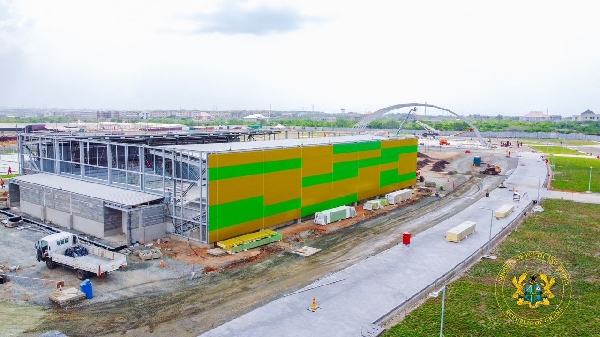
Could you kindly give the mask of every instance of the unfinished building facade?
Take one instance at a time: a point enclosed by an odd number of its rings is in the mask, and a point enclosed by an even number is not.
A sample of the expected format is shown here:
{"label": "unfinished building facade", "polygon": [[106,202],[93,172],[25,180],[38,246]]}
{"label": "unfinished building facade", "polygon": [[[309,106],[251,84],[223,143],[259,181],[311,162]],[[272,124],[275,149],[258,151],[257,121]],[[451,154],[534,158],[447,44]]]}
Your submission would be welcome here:
{"label": "unfinished building facade", "polygon": [[[366,135],[323,138],[287,139],[271,140],[271,134],[258,131],[246,133],[193,133],[160,135],[110,136],[21,134],[19,138],[21,177],[10,183],[11,204],[20,206],[22,211],[63,226],[105,236],[125,234],[129,242],[155,239],[169,233],[209,243],[294,221],[331,207],[345,205],[413,185],[416,179],[417,139],[394,139]],[[265,140],[255,141],[261,135]],[[63,186],[80,186],[67,189]]]}

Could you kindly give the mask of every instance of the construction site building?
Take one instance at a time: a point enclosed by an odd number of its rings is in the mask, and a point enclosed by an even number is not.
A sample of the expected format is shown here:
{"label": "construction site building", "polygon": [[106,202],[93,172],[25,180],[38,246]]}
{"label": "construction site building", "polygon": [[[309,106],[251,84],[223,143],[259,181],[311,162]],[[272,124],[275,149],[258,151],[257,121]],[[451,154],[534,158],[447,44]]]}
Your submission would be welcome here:
{"label": "construction site building", "polygon": [[[323,210],[360,201],[413,185],[416,181],[417,139],[399,139],[366,135],[320,138],[282,139],[270,140],[272,133],[254,130],[235,133],[190,133],[136,136],[20,134],[19,140],[21,177],[11,180],[9,188],[11,206],[19,206],[23,212],[64,227],[76,229],[102,238],[114,235],[125,235],[128,243],[152,240],[170,234],[184,237],[208,244],[264,229],[293,222]],[[254,141],[261,134],[265,141]]]}

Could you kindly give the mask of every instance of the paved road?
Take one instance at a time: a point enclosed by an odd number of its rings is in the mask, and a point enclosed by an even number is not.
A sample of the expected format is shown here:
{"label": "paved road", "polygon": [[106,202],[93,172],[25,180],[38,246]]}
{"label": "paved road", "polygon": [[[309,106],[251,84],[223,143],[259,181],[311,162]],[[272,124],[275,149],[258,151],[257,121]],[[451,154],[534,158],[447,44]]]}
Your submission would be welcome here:
{"label": "paved road", "polygon": [[569,200],[580,203],[600,204],[600,194],[596,193],[569,192],[548,190],[544,192],[544,198],[557,199]]}
{"label": "paved road", "polygon": [[[507,189],[497,189],[491,192],[489,198],[482,198],[463,211],[414,237],[410,246],[400,244],[338,272],[325,277],[295,293],[278,299],[201,335],[208,336],[360,336],[368,330],[375,331],[379,328],[372,324],[456,266],[476,251],[486,246],[491,228],[493,236],[498,233],[532,200],[545,196],[546,192],[541,186],[547,174],[546,164],[540,160],[539,154],[521,152],[518,167],[505,181],[509,188],[515,187],[521,195],[521,201],[513,201],[512,192]],[[466,220],[478,222],[476,232],[458,244],[445,241],[445,233],[451,228]],[[502,220],[492,219],[492,212],[504,204],[515,204],[515,212]],[[317,300],[320,310],[313,312],[308,310],[314,296]]]}

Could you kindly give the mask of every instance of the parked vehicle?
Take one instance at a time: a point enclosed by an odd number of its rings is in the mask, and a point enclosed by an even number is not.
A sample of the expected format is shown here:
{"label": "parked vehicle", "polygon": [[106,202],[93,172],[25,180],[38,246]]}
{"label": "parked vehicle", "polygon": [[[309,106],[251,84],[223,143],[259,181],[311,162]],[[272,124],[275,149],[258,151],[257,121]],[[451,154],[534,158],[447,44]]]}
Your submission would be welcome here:
{"label": "parked vehicle", "polygon": [[94,274],[101,277],[127,265],[126,256],[122,254],[110,251],[87,243],[82,241],[74,234],[66,232],[60,232],[49,235],[37,241],[35,245],[36,253],[38,262],[44,261],[49,269],[53,269],[57,266],[62,266],[76,270],[77,277],[82,281]]}

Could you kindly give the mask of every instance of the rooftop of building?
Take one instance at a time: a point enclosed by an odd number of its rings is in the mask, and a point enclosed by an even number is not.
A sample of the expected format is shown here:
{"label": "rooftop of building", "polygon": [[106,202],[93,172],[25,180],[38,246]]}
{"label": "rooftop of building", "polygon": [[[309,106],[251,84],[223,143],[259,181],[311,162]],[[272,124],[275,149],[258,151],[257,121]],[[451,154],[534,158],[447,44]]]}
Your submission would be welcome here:
{"label": "rooftop of building", "polygon": [[388,140],[391,138],[372,135],[356,135],[354,136],[328,137],[320,138],[285,139],[281,140],[253,141],[239,142],[223,143],[201,144],[169,145],[163,147],[180,150],[204,152],[236,152],[265,149],[290,148],[304,146],[310,146],[330,144],[352,143],[372,141]]}
{"label": "rooftop of building", "polygon": [[164,197],[138,191],[128,190],[116,187],[80,180],[65,177],[46,173],[38,173],[36,174],[26,175],[10,178],[17,183],[22,182],[33,184],[46,187],[86,196],[111,202],[122,205],[131,206],[141,205],[162,199]]}

